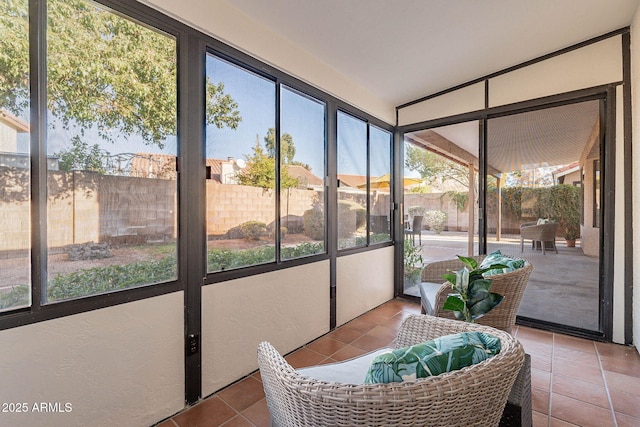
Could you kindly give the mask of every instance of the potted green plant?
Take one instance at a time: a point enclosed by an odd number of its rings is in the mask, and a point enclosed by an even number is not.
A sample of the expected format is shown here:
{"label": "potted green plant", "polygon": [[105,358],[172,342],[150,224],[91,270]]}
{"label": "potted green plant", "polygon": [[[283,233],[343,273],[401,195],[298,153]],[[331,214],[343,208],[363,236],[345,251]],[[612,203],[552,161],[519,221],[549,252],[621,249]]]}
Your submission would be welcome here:
{"label": "potted green plant", "polygon": [[405,287],[416,285],[420,282],[423,267],[422,246],[415,246],[408,240],[404,240],[404,283]]}
{"label": "potted green plant", "polygon": [[444,310],[451,310],[457,319],[473,323],[479,318],[483,316],[502,302],[503,296],[489,291],[491,286],[491,279],[483,276],[486,271],[493,269],[507,267],[503,264],[492,264],[484,268],[478,268],[478,262],[473,258],[458,256],[458,258],[465,266],[461,270],[443,275],[443,278],[452,284],[453,293],[449,295],[443,306]]}
{"label": "potted green plant", "polygon": [[580,191],[579,187],[562,183],[551,188],[552,196],[552,203],[554,214],[564,232],[564,236],[568,247],[575,247],[575,240],[580,237],[580,220],[581,212]]}

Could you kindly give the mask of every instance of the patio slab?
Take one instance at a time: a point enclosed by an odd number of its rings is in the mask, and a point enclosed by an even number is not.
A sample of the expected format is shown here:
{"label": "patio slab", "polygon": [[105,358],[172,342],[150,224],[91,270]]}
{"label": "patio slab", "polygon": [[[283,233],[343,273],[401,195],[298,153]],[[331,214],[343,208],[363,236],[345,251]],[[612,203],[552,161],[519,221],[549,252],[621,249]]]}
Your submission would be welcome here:
{"label": "patio slab", "polygon": [[[525,246],[521,254],[519,236],[507,236],[498,241],[489,239],[487,243],[487,253],[499,249],[508,256],[526,258],[534,267],[517,315],[521,316],[566,325],[593,331],[599,330],[599,259],[585,256],[580,248],[568,248],[562,239],[556,241],[558,253],[548,250],[544,256],[540,250],[533,250],[530,244]],[[438,235],[425,231],[422,235],[424,264],[453,258],[457,255],[466,255],[468,245],[466,233],[457,233],[445,232]],[[405,289],[406,294],[419,296],[416,289]]]}

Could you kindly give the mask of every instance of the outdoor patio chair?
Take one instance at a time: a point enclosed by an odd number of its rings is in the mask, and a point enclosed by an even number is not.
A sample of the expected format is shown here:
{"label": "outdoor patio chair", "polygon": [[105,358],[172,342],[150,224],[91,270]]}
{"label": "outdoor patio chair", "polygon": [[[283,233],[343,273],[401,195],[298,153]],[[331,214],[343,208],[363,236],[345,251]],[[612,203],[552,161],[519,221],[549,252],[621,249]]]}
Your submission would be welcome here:
{"label": "outdoor patio chair", "polygon": [[413,217],[412,223],[404,230],[405,238],[408,235],[410,235],[412,239],[412,242],[415,246],[415,236],[418,235],[419,239],[419,244],[422,245],[421,238],[421,234],[423,223],[423,216],[419,215]]}
{"label": "outdoor patio chair", "polygon": [[539,243],[541,247],[543,255],[546,254],[545,249],[546,244],[549,243],[550,247],[558,253],[555,241],[558,225],[558,223],[553,222],[542,224],[537,224],[537,222],[527,222],[520,225],[521,248],[521,252],[523,252],[524,240],[532,240],[532,247],[535,249]]}
{"label": "outdoor patio chair", "polygon": [[[263,342],[258,345],[258,362],[272,424],[276,426],[403,426],[498,426],[514,382],[523,365],[525,355],[521,344],[511,335],[503,331],[481,325],[422,315],[410,315],[401,326],[394,344],[399,348],[412,345],[442,336],[467,331],[479,331],[492,334],[501,340],[501,349],[498,354],[482,362],[454,371],[416,380],[383,384],[363,384],[370,361],[370,354],[338,363],[296,370],[290,366],[271,344]],[[320,380],[310,374],[319,373],[318,368],[326,372],[346,372],[351,376],[356,368],[362,370],[361,381],[345,382]]]}
{"label": "outdoor patio chair", "polygon": [[[505,296],[501,303],[484,316],[478,319],[477,323],[489,326],[510,332],[515,324],[516,316],[530,275],[533,269],[532,264],[526,261],[524,267],[506,273],[491,275],[492,284],[490,291]],[[422,272],[422,282],[419,286],[421,297],[422,313],[440,317],[455,319],[452,311],[442,309],[448,295],[452,291],[450,282],[445,282],[442,276],[451,271],[458,271],[465,266],[457,259],[433,262],[425,266]],[[472,257],[480,263],[485,255]]]}

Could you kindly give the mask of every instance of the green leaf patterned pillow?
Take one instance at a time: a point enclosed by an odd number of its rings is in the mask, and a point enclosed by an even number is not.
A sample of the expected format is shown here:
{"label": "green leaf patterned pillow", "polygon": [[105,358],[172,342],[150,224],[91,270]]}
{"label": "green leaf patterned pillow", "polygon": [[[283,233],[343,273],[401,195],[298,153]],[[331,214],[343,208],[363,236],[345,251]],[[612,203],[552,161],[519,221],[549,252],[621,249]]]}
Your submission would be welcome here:
{"label": "green leaf patterned pillow", "polygon": [[463,332],[456,334],[448,335],[408,347],[396,349],[389,353],[385,353],[376,357],[372,362],[365,378],[365,384],[399,382],[432,376],[455,370],[481,362],[499,353],[501,346],[500,339],[492,335],[479,332]]}
{"label": "green leaf patterned pillow", "polygon": [[496,274],[501,274],[511,272],[523,267],[525,263],[525,261],[521,259],[514,259],[504,255],[499,251],[501,250],[496,250],[486,256],[478,267],[480,269],[487,268],[494,264],[501,264],[507,267],[503,268],[497,268],[488,270],[482,274],[484,277]]}

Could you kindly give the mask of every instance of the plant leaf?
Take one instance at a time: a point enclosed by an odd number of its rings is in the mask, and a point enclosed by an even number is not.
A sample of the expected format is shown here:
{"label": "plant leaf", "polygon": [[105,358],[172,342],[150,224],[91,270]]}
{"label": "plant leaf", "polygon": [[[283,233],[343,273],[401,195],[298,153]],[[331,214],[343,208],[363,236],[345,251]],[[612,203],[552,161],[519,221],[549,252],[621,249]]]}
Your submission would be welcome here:
{"label": "plant leaf", "polygon": [[455,288],[460,294],[466,295],[468,291],[469,281],[469,271],[466,267],[456,272]]}
{"label": "plant leaf", "polygon": [[447,299],[443,305],[443,309],[446,310],[462,312],[465,308],[465,303],[461,298],[459,294],[450,294]]}
{"label": "plant leaf", "polygon": [[451,283],[452,285],[456,283],[456,274],[452,272],[451,273],[447,273],[442,276],[444,280],[445,280]]}
{"label": "plant leaf", "polygon": [[475,320],[483,316],[498,305],[502,301],[504,297],[496,293],[489,293],[486,298],[480,300],[474,304],[468,306],[469,311],[473,320]]}
{"label": "plant leaf", "polygon": [[475,259],[471,257],[467,257],[459,256],[458,254],[458,259],[466,266],[467,266],[469,270],[474,270],[476,269],[478,264],[476,259]]}

